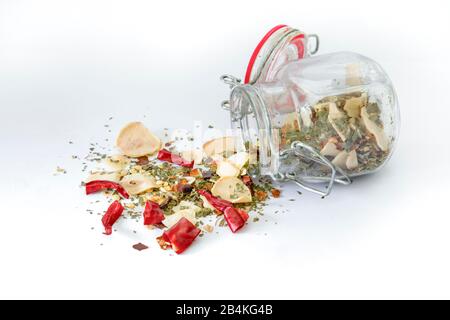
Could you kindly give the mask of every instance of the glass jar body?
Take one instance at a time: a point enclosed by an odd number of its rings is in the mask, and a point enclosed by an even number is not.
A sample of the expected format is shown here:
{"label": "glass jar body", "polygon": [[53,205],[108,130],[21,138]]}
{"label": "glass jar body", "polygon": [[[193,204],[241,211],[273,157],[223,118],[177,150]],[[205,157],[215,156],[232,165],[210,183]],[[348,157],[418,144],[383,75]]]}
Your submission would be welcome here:
{"label": "glass jar body", "polygon": [[[398,135],[399,121],[399,110],[395,91],[387,75],[377,63],[366,57],[353,53],[343,52],[311,57],[287,63],[280,68],[270,82],[260,82],[253,85],[238,86],[233,89],[230,100],[233,127],[239,130],[246,145],[256,150],[259,156],[257,172],[262,175],[268,175],[280,179],[295,175],[307,180],[316,180],[331,175],[326,166],[313,165],[310,158],[321,157],[329,161],[341,174],[351,177],[374,172],[382,167],[391,156]],[[298,142],[311,148],[306,154],[292,150]]]}

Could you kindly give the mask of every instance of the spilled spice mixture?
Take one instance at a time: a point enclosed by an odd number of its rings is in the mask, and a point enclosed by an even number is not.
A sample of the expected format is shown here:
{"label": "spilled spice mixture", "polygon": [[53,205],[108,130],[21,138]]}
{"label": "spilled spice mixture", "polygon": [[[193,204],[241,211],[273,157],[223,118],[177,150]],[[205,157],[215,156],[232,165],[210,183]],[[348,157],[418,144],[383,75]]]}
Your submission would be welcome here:
{"label": "spilled spice mixture", "polygon": [[[114,219],[102,217],[108,234],[112,233],[112,226],[117,219],[132,219],[142,222],[142,226],[154,230],[162,229],[163,234],[155,240],[163,250],[172,249],[177,253],[181,253],[189,247],[197,237],[201,237],[206,233],[212,233],[215,227],[229,227],[232,232],[237,232],[248,223],[249,213],[262,216],[268,198],[279,198],[281,193],[267,178],[255,181],[247,174],[249,166],[249,154],[238,147],[236,138],[232,137],[217,138],[203,144],[203,149],[185,150],[178,150],[175,143],[164,143],[140,122],[134,122],[125,126],[120,132],[116,143],[120,154],[108,154],[108,149],[95,143],[90,145],[88,155],[82,159],[83,172],[87,170],[87,161],[105,167],[92,172],[82,184],[87,193],[103,192],[111,205],[120,209],[117,214],[109,208],[109,213]],[[139,243],[132,247],[139,251],[147,249],[146,245]],[[260,221],[256,216],[252,221]]]}

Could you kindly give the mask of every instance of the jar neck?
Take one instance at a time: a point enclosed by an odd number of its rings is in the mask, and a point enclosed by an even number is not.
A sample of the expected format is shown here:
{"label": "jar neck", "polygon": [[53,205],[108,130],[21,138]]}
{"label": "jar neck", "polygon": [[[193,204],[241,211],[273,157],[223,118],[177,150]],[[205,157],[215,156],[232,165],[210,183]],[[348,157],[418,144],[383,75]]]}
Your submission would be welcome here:
{"label": "jar neck", "polygon": [[231,93],[230,104],[232,127],[242,139],[247,151],[250,155],[251,161],[250,165],[255,169],[252,175],[266,176],[270,176],[275,179],[279,179],[278,173],[279,171],[279,136],[278,129],[274,129],[271,123],[270,116],[265,102],[257,85],[239,85],[234,87]]}

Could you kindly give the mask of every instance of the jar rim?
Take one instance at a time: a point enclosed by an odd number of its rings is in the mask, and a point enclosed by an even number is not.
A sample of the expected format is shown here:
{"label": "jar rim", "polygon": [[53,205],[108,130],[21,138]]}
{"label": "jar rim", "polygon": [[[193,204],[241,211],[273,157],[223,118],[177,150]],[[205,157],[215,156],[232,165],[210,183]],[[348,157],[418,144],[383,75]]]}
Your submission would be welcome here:
{"label": "jar rim", "polygon": [[[245,146],[247,152],[251,153],[257,150],[258,154],[258,172],[257,176],[263,176],[267,175],[278,180],[277,174],[279,165],[279,149],[276,143],[278,140],[274,134],[271,122],[264,101],[260,95],[257,88],[252,85],[245,84],[236,86],[231,90],[230,101],[231,124],[234,131],[240,132],[240,137]],[[254,116],[256,126],[252,127],[250,123],[251,121],[251,116]]]}

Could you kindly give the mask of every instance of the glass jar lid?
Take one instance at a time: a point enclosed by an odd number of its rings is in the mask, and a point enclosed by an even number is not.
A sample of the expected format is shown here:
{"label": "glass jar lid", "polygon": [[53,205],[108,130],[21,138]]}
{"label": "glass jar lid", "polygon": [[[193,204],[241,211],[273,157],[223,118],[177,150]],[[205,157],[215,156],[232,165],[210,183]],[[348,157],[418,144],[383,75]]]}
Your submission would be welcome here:
{"label": "glass jar lid", "polygon": [[[250,59],[246,72],[244,80],[244,84],[253,84],[259,82],[266,82],[271,81],[281,66],[291,61],[301,59],[318,51],[319,41],[317,35],[307,35],[303,32],[286,25],[277,25],[268,32],[257,45]],[[314,37],[314,47],[310,50],[308,41]]]}

